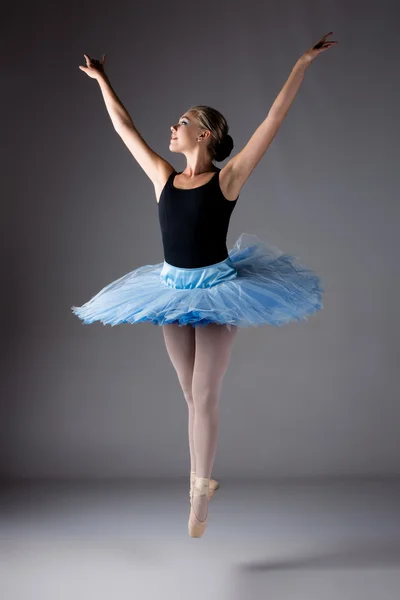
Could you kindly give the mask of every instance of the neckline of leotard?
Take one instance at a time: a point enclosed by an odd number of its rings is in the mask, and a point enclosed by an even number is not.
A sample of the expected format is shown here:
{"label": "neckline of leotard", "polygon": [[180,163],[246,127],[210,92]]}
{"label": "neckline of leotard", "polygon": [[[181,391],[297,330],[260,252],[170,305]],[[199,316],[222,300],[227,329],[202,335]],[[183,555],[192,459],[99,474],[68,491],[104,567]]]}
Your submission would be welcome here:
{"label": "neckline of leotard", "polygon": [[177,188],[174,184],[174,180],[176,175],[180,174],[183,172],[179,172],[173,171],[171,179],[171,184],[174,189],[180,191],[191,191],[199,189],[209,184],[214,180],[215,176],[219,173],[220,169],[216,170],[213,175],[208,182],[199,186],[192,188]]}

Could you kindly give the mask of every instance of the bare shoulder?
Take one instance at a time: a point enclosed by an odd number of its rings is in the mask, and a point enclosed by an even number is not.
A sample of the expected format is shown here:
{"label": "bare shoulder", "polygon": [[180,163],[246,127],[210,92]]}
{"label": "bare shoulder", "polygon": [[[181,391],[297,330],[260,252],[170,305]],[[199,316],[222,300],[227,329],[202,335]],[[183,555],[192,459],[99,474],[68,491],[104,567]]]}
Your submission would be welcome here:
{"label": "bare shoulder", "polygon": [[164,160],[160,165],[158,170],[157,175],[153,181],[156,198],[157,203],[159,203],[160,197],[163,189],[167,181],[170,176],[175,170],[171,164]]}

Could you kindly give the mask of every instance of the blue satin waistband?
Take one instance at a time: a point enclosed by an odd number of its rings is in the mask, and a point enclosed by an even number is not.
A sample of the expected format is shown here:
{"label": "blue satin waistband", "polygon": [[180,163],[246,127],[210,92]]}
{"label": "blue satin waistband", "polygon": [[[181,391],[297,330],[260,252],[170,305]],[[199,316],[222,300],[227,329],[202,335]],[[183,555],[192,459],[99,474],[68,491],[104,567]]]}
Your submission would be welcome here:
{"label": "blue satin waistband", "polygon": [[168,264],[165,260],[159,277],[170,287],[181,289],[206,288],[215,286],[223,281],[234,279],[237,275],[237,272],[230,257],[227,257],[225,260],[205,267],[193,268],[184,268],[178,267]]}

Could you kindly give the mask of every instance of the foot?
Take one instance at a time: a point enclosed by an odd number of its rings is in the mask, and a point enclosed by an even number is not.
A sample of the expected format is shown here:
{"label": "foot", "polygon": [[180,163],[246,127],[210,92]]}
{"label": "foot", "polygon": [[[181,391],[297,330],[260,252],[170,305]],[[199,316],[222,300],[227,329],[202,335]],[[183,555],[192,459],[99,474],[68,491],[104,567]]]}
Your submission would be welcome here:
{"label": "foot", "polygon": [[193,490],[192,503],[192,508],[195,517],[198,521],[203,522],[206,520],[208,512],[208,485],[205,484],[201,485],[196,482]]}
{"label": "foot", "polygon": [[209,479],[205,478],[197,478],[193,490],[193,494],[188,526],[189,535],[192,537],[201,537],[206,529],[208,520],[208,503]]}

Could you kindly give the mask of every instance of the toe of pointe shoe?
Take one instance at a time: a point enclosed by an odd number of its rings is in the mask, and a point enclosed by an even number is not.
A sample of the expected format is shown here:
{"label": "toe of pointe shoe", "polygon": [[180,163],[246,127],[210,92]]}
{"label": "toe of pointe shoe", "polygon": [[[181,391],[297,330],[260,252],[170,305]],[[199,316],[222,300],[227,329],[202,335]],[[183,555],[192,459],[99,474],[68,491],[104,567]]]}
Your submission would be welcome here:
{"label": "toe of pointe shoe", "polygon": [[198,521],[194,513],[193,509],[191,509],[189,518],[188,527],[188,532],[191,537],[198,538],[202,537],[206,529],[208,522],[208,517],[203,521]]}

